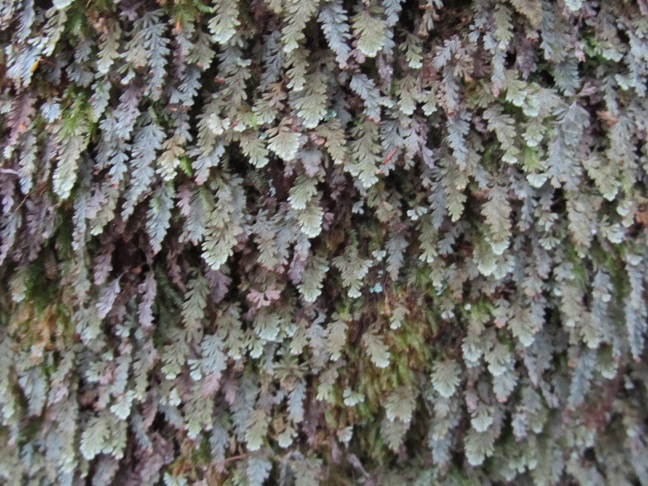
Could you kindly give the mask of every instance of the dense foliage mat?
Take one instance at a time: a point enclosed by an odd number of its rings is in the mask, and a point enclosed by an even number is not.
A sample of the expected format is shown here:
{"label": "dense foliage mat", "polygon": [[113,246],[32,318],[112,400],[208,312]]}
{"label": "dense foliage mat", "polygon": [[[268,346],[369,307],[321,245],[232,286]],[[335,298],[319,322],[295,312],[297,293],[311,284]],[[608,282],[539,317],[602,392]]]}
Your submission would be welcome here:
{"label": "dense foliage mat", "polygon": [[648,151],[647,140],[648,1],[644,0],[213,0],[2,0],[0,9],[0,475],[7,484],[234,484],[552,484],[617,485],[648,484],[646,345],[648,254]]}

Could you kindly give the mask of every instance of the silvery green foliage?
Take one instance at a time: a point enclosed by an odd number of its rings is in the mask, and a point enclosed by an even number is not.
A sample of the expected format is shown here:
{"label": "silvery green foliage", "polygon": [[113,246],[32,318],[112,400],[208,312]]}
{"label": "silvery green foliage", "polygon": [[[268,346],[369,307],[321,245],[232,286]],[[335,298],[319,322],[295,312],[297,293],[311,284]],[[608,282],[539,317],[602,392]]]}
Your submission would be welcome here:
{"label": "silvery green foliage", "polygon": [[296,484],[648,484],[646,335],[648,318],[648,158],[647,131],[648,3],[628,0],[350,0],[154,1],[5,0],[0,7],[0,474],[3,484]]}

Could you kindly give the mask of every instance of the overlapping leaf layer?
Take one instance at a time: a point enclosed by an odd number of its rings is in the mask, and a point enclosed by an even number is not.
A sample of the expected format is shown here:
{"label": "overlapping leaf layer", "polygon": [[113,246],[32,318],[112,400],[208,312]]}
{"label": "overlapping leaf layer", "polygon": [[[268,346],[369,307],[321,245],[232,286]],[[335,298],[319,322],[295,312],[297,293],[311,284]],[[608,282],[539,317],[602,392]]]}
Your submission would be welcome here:
{"label": "overlapping leaf layer", "polygon": [[648,3],[644,0],[213,0],[5,0],[0,5],[0,475],[7,484],[232,484],[539,484],[648,484],[646,345],[648,254],[648,148],[647,141]]}

